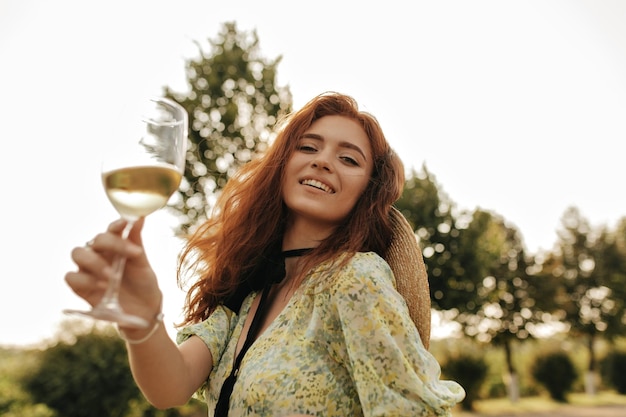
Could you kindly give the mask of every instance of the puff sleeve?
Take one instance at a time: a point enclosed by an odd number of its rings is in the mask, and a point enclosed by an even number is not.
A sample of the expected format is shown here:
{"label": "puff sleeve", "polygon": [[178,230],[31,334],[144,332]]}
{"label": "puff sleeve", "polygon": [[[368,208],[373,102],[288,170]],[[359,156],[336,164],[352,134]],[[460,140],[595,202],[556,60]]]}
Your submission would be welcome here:
{"label": "puff sleeve", "polygon": [[[177,344],[180,344],[192,336],[198,336],[206,345],[211,353],[214,366],[214,371],[226,349],[232,333],[237,322],[237,316],[230,310],[223,306],[219,306],[207,319],[201,322],[184,327],[178,331],[176,339]],[[204,393],[207,387],[207,381],[196,392],[195,397],[206,400]]]}
{"label": "puff sleeve", "polygon": [[452,408],[464,398],[465,392],[459,384],[453,381],[441,380],[441,368],[437,361],[423,345],[416,328],[409,315],[405,301],[395,288],[395,280],[388,264],[375,253],[356,254],[352,261],[339,272],[329,292],[329,307],[334,310],[330,315],[336,320],[332,327],[340,326],[343,343],[334,343],[336,359],[343,362],[354,382],[362,407],[364,416],[449,416]]}

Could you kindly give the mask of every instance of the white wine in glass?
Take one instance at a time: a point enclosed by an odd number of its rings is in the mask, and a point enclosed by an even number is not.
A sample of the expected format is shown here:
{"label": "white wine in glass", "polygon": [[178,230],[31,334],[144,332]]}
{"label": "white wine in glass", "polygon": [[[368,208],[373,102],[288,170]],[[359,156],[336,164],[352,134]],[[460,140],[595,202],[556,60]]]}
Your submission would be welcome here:
{"label": "white wine in glass", "polygon": [[[165,206],[171,197],[179,187],[184,173],[188,125],[188,116],[184,108],[174,101],[164,98],[151,98],[140,106],[140,111],[135,117],[131,110],[125,115],[134,117],[128,125],[120,121],[120,130],[123,134],[128,129],[128,140],[122,141],[118,147],[111,146],[102,164],[102,181],[107,197],[121,217],[127,221],[127,225],[122,234],[123,239],[127,237],[135,221]],[[124,312],[119,303],[119,291],[125,266],[125,258],[117,257],[113,262],[113,275],[110,280],[108,288],[99,304],[88,311],[76,310],[63,310],[69,314],[76,314],[102,320],[115,322],[125,327],[146,328],[150,323],[144,319]]]}

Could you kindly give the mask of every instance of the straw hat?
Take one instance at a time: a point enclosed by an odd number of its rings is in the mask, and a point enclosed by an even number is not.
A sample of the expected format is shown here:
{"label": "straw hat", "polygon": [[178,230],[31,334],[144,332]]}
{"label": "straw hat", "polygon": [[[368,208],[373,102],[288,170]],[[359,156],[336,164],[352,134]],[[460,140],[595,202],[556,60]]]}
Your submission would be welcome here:
{"label": "straw hat", "polygon": [[396,279],[397,290],[403,296],[407,303],[410,315],[418,330],[424,346],[429,349],[431,325],[431,305],[430,292],[427,274],[421,251],[418,245],[416,237],[412,228],[404,216],[396,209],[392,207],[390,214],[390,219],[394,230],[391,244],[387,251],[385,258],[392,270]]}

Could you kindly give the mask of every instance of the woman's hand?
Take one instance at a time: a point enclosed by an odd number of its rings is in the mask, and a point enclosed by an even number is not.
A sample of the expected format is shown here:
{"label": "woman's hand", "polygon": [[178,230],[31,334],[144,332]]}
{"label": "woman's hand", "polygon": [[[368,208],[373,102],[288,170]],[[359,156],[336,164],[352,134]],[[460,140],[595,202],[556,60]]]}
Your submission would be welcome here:
{"label": "woman's hand", "polygon": [[141,233],[144,223],[143,217],[135,223],[129,234],[128,239],[123,239],[121,235],[127,222],[123,220],[118,220],[110,224],[106,232],[98,234],[85,246],[74,248],[71,253],[71,257],[79,270],[68,272],[65,276],[66,282],[76,294],[93,306],[98,304],[102,298],[107,288],[109,280],[113,273],[113,259],[117,255],[127,258],[120,289],[120,303],[125,312],[142,317],[152,323],[156,316],[160,312],[162,295],[154,272],[146,256],[141,237]]}

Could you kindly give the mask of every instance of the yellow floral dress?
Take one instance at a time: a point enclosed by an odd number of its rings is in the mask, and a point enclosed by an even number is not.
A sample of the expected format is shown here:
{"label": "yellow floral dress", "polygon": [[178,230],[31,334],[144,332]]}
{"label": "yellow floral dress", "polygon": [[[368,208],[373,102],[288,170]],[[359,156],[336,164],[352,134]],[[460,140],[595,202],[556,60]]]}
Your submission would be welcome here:
{"label": "yellow floral dress", "polygon": [[[332,274],[331,281],[321,275],[325,269],[323,265],[315,269],[284,309],[252,345],[244,358],[230,399],[229,417],[249,417],[253,416],[276,417],[300,414],[329,417],[366,416],[449,416],[451,409],[464,398],[464,390],[457,382],[440,379],[440,366],[422,344],[418,332],[409,315],[404,299],[395,289],[393,273],[384,259],[372,252],[356,254],[346,266]],[[246,297],[237,315],[224,307],[218,309],[204,322],[182,328],[176,342],[181,343],[193,334],[200,337],[207,345],[213,357],[214,366],[207,382],[197,392],[207,403],[211,417],[224,381],[232,369],[235,349],[255,293]]]}

